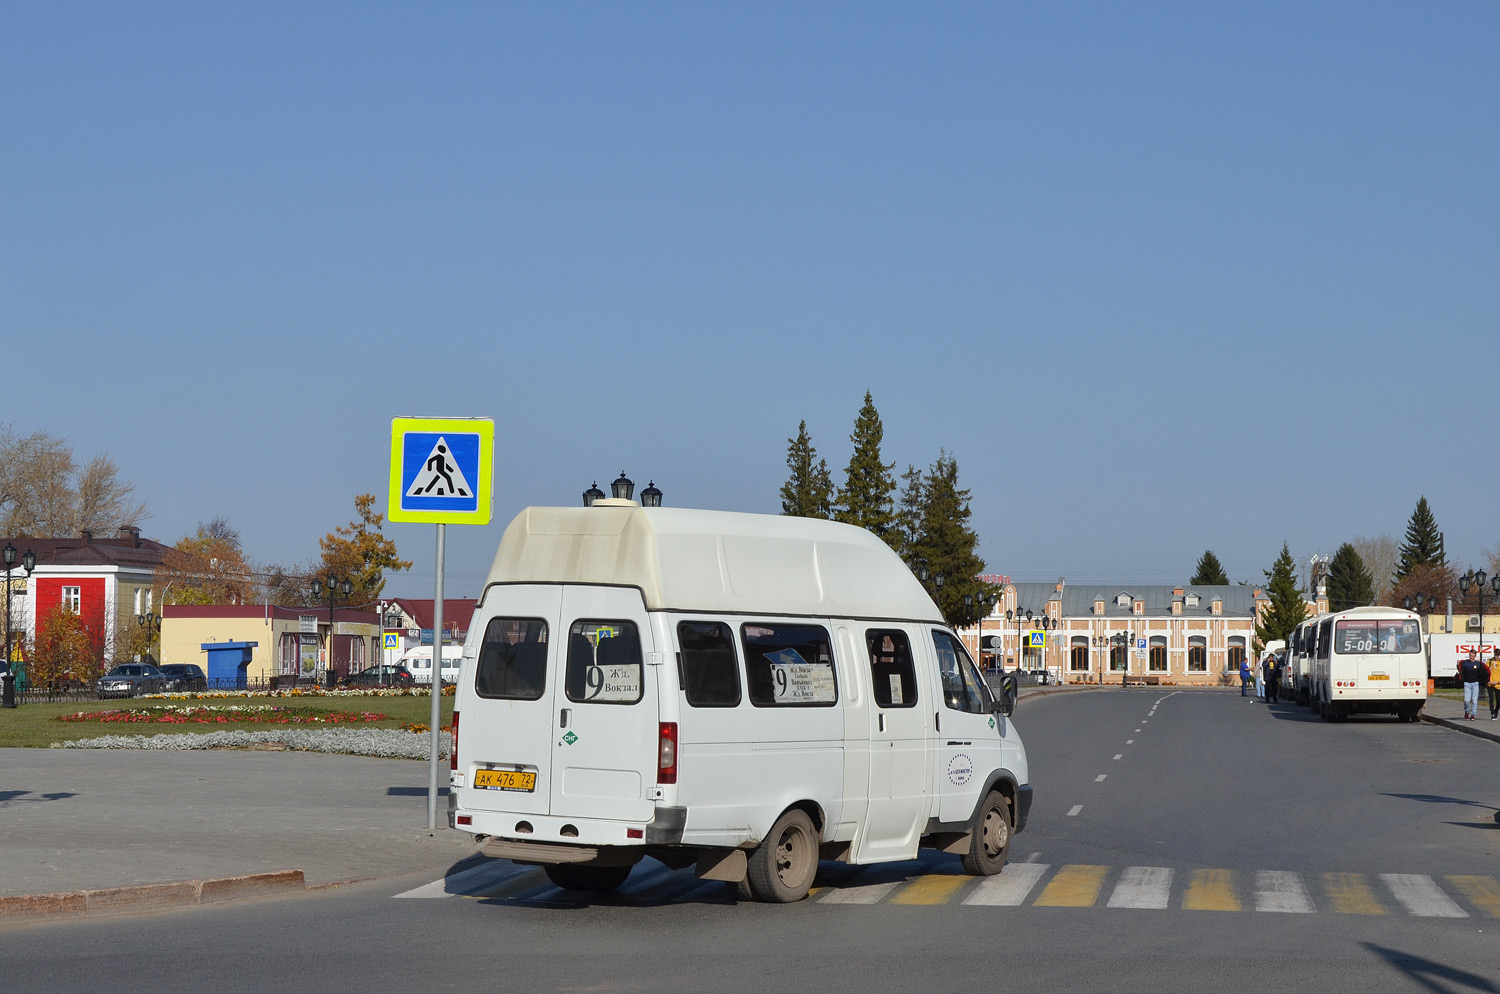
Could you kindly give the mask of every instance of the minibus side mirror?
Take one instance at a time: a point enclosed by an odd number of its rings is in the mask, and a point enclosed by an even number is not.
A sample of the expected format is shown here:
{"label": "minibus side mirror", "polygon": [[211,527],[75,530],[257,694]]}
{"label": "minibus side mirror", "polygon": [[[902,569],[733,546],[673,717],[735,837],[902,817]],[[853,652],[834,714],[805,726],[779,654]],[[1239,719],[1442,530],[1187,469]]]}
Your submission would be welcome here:
{"label": "minibus side mirror", "polygon": [[1019,683],[1016,674],[1009,674],[1001,677],[998,695],[992,705],[992,711],[1007,717],[1012,714],[1019,695]]}

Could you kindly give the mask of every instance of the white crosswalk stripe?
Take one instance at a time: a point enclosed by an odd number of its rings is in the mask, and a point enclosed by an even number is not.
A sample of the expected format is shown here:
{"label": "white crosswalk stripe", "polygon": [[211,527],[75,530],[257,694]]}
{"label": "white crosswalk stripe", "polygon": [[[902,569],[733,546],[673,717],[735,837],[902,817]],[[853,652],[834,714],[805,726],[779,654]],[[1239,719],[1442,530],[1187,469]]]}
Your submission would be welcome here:
{"label": "white crosswalk stripe", "polygon": [[891,881],[858,886],[834,888],[819,897],[820,902],[834,904],[875,904],[905,881],[900,879]]}
{"label": "white crosswalk stripe", "polygon": [[426,899],[445,898],[482,893],[512,877],[517,876],[530,868],[503,861],[492,860],[394,896],[398,898]]}
{"label": "white crosswalk stripe", "polygon": [[1107,903],[1112,908],[1163,909],[1168,907],[1173,871],[1167,867],[1127,867],[1122,873]]}
{"label": "white crosswalk stripe", "polygon": [[1314,911],[1314,907],[1299,874],[1289,871],[1278,871],[1264,870],[1257,873],[1255,895],[1255,910],[1263,912],[1310,913]]}
{"label": "white crosswalk stripe", "polygon": [[1381,874],[1380,878],[1397,901],[1411,914],[1426,917],[1468,917],[1467,913],[1445,894],[1429,876],[1405,874]]}
{"label": "white crosswalk stripe", "polygon": [[967,905],[1004,906],[1013,907],[1021,905],[1031,891],[1049,868],[1049,864],[1029,863],[1010,863],[1003,868],[1000,874],[980,879],[973,889],[961,902]]}

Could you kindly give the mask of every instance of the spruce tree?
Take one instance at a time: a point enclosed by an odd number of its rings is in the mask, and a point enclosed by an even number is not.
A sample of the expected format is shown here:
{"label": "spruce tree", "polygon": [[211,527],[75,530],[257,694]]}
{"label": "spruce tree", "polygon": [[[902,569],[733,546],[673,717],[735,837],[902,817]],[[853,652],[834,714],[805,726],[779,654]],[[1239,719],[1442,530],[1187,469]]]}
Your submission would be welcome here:
{"label": "spruce tree", "polygon": [[1220,562],[1211,550],[1206,550],[1198,562],[1194,576],[1190,579],[1189,584],[1195,586],[1226,585],[1230,582]]}
{"label": "spruce tree", "polygon": [[1399,561],[1394,574],[1393,583],[1400,583],[1418,566],[1446,567],[1443,537],[1424,495],[1419,500],[1407,526],[1404,543],[1399,548]]}
{"label": "spruce tree", "polygon": [[1265,572],[1269,602],[1269,609],[1261,613],[1256,622],[1255,631],[1256,642],[1262,650],[1270,641],[1286,639],[1294,628],[1306,618],[1306,605],[1296,580],[1296,565],[1290,553],[1289,546],[1285,543],[1271,570]]}
{"label": "spruce tree", "polygon": [[[946,620],[956,627],[973,624],[988,611],[988,599],[994,588],[976,579],[986,566],[977,553],[978,536],[970,527],[970,491],[959,487],[957,460],[940,450],[940,456],[920,482],[920,516],[914,540],[906,551],[909,564],[924,563],[931,574],[928,589]],[[911,471],[906,476],[908,493],[912,491]],[[935,580],[940,573],[945,579],[939,588]],[[965,606],[964,595],[970,596],[971,603]]]}
{"label": "spruce tree", "polygon": [[1337,551],[1329,563],[1326,583],[1330,609],[1334,611],[1343,611],[1353,607],[1367,606],[1373,604],[1375,597],[1373,578],[1353,545],[1345,542]]}
{"label": "spruce tree", "polygon": [[803,420],[799,424],[797,437],[788,440],[787,465],[791,474],[780,490],[783,515],[825,518],[831,517],[833,485],[826,461],[818,457]]}
{"label": "spruce tree", "polygon": [[902,474],[900,494],[895,513],[895,527],[900,540],[895,549],[910,566],[915,565],[911,551],[915,546],[920,534],[926,497],[924,475],[909,463],[907,470]]}
{"label": "spruce tree", "polygon": [[896,524],[894,506],[895,482],[891,472],[895,464],[882,463],[880,448],[883,437],[883,424],[867,390],[850,438],[854,445],[844,484],[837,495],[835,515],[837,520],[865,528],[899,551],[901,540]]}

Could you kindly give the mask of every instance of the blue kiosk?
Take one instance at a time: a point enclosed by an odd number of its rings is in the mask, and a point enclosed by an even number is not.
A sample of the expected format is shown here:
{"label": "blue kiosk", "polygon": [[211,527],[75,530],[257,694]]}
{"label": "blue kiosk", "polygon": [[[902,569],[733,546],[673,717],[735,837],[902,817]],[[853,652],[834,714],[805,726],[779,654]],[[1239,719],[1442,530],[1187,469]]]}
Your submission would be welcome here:
{"label": "blue kiosk", "polygon": [[207,653],[206,677],[209,689],[246,689],[248,685],[247,672],[252,656],[251,650],[258,646],[258,642],[213,642],[201,644],[201,649]]}

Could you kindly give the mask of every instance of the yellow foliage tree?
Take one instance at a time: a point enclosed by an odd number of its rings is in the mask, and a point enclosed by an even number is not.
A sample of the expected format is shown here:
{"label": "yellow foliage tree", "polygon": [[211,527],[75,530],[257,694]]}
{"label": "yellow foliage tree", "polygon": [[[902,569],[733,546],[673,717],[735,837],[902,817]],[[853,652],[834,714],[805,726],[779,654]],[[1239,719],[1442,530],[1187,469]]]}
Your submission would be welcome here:
{"label": "yellow foliage tree", "polygon": [[350,579],[354,589],[348,599],[348,606],[359,606],[371,604],[379,597],[385,582],[385,572],[410,569],[412,563],[399,558],[395,543],[381,532],[384,516],[373,511],[376,499],[373,494],[362,494],[355,497],[357,519],[327,535],[319,541],[322,554],[321,562],[314,575],[319,577],[336,576],[339,580]]}
{"label": "yellow foliage tree", "polygon": [[56,605],[40,620],[28,667],[28,681],[31,686],[55,688],[68,681],[89,682],[98,678],[102,660],[96,655],[95,636],[79,615],[63,605]]}

